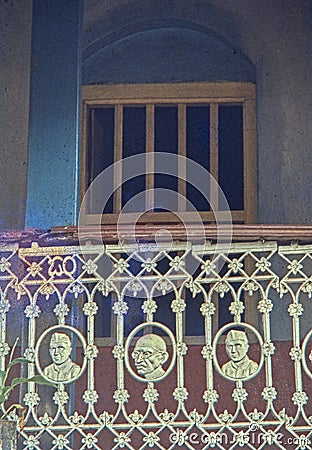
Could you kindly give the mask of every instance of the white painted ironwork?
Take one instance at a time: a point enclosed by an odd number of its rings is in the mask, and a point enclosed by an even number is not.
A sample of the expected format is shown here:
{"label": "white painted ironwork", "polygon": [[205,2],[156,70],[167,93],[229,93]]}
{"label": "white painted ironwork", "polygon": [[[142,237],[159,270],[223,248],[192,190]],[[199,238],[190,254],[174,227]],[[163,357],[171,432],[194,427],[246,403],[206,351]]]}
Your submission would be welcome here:
{"label": "white painted ironwork", "polygon": [[[221,449],[247,448],[252,449],[312,449],[312,415],[309,397],[312,380],[312,332],[308,315],[312,312],[312,245],[280,245],[276,242],[234,243],[228,253],[215,255],[214,244],[208,243],[204,246],[181,244],[166,245],[144,244],[127,248],[116,245],[106,245],[104,254],[98,254],[98,248],[90,244],[84,248],[65,246],[41,247],[35,243],[25,249],[17,245],[2,248],[0,259],[1,367],[4,368],[9,350],[16,337],[20,337],[21,351],[31,362],[26,367],[29,377],[39,372],[58,387],[28,385],[20,399],[27,409],[24,428],[19,434],[19,449],[113,449],[124,448],[135,450],[150,448]],[[109,306],[111,315],[104,320],[110,327],[110,337],[98,321],[102,302]],[[193,323],[187,322],[187,314],[192,314]],[[231,318],[224,324],[226,313]]]}

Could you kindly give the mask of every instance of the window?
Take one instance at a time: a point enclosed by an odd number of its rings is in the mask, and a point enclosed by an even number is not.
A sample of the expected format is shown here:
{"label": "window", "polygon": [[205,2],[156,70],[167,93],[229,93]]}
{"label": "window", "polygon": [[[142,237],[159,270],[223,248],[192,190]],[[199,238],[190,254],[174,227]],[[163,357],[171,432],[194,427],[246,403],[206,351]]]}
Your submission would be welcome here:
{"label": "window", "polygon": [[[83,102],[82,137],[82,169],[81,190],[83,195],[90,184],[99,173],[115,162],[132,155],[161,152],[167,152],[185,156],[197,162],[211,173],[220,185],[229,203],[234,223],[256,223],[257,202],[256,197],[256,144],[255,109],[255,86],[251,83],[223,82],[210,83],[189,83],[136,85],[97,85],[83,86],[82,91]],[[165,188],[181,194],[176,205],[176,211],[188,211],[185,199],[191,200],[204,222],[214,222],[214,216],[209,204],[194,187],[183,180],[183,167],[179,168],[179,177],[175,178],[162,174],[151,174],[148,167],[147,173],[126,182],[117,188],[118,181],[123,179],[122,169],[114,175],[114,193],[105,207],[102,219],[103,223],[116,223],[119,213],[130,198],[149,189]],[[177,220],[176,215],[166,209],[157,195],[148,194],[137,208],[144,213],[144,222],[173,222]],[[92,204],[88,215],[90,224],[94,223]]]}
{"label": "window", "polygon": [[[210,172],[220,185],[228,201],[235,224],[256,222],[257,201],[256,190],[256,138],[255,115],[255,85],[251,83],[223,82],[210,83],[190,83],[135,85],[97,85],[83,86],[82,93],[83,100],[82,137],[82,196],[91,183],[100,173],[115,162],[136,154],[167,152],[184,156],[193,160]],[[215,218],[209,204],[193,186],[179,177],[174,178],[164,174],[143,173],[140,177],[124,182],[122,170],[113,174],[114,193],[103,210],[102,223],[115,224],[125,204],[134,196],[149,189],[166,188],[182,195],[175,206],[177,211],[188,211],[185,198],[192,202],[205,223],[214,222]],[[171,223],[179,219],[173,212],[165,209],[161,197],[153,194],[143,196],[144,201],[136,206],[145,223]],[[188,312],[184,326],[186,335],[197,341],[204,331],[199,326],[201,314],[200,307],[202,300],[199,294],[194,300],[189,291],[185,290]],[[214,325],[216,329],[231,320],[228,304],[233,300],[228,292],[220,303],[215,292],[214,299],[217,309]],[[170,303],[172,299],[169,294],[167,299],[163,298],[163,304],[168,304],[168,313],[157,320],[168,322],[172,328]],[[99,318],[97,337],[109,338],[115,331],[107,326],[107,335],[103,334],[103,321]],[[89,225],[99,222],[91,204],[87,216]],[[138,316],[131,318],[131,323],[142,322],[142,305],[137,308]],[[249,318],[258,316],[246,303],[246,313]],[[109,312],[103,309],[103,314],[109,322]],[[117,188],[118,181],[122,181],[121,187]]]}

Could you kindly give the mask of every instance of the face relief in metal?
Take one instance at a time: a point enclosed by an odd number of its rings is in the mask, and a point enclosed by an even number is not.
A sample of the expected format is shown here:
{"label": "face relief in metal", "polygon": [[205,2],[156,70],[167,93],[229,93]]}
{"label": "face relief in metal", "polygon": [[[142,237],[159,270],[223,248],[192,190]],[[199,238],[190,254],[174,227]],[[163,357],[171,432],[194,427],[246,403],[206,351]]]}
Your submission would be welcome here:
{"label": "face relief in metal", "polygon": [[[20,352],[31,361],[20,376],[32,376],[38,373],[56,383],[56,387],[27,384],[20,392],[20,398],[26,409],[25,426],[18,434],[19,449],[59,449],[74,450],[123,448],[133,450],[186,448],[190,450],[213,448],[224,449],[244,448],[311,449],[312,433],[311,391],[312,373],[312,332],[307,315],[311,309],[312,284],[311,275],[311,244],[296,246],[275,242],[233,243],[229,251],[215,253],[214,243],[199,246],[179,243],[130,247],[125,254],[125,245],[106,245],[102,253],[90,243],[83,250],[78,246],[40,246],[35,243],[26,248],[16,244],[3,246],[0,255],[0,357],[1,369],[5,369],[11,345],[19,335]],[[110,271],[104,279],[97,271],[103,257],[110,262]],[[289,335],[280,340],[276,336],[286,330]],[[11,412],[9,419],[17,421],[16,413]],[[11,402],[10,397],[4,404],[6,410]]]}

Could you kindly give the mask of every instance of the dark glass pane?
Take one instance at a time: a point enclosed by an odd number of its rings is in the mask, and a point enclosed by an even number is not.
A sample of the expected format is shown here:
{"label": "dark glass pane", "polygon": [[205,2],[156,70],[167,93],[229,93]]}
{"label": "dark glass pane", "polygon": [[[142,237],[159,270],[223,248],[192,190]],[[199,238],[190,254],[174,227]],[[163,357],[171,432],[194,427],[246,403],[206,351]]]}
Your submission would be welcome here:
{"label": "dark glass pane", "polygon": [[[146,112],[145,107],[125,107],[123,111],[123,150],[122,148],[123,159],[137,154],[145,154],[146,138]],[[143,174],[139,176],[132,178],[127,181],[123,181],[122,188],[122,207],[137,194],[143,193],[127,207],[127,212],[140,211],[145,211],[145,174],[145,161],[142,157],[142,163],[139,168]],[[126,166],[122,169],[126,171]]]}
{"label": "dark glass pane", "polygon": [[[177,107],[155,107],[155,152],[165,152],[177,154],[178,152],[178,111]],[[173,192],[178,192],[178,178],[173,176],[159,173],[155,173],[154,184],[155,188],[167,189]],[[178,206],[177,198],[171,199],[169,207],[168,206],[168,201],[165,205],[165,197],[164,193],[159,193],[155,192],[155,210],[160,211],[167,209],[172,210],[177,210]],[[176,176],[178,173],[178,169],[177,167],[173,169],[176,170]]]}
{"label": "dark glass pane", "polygon": [[[89,111],[89,118],[88,151],[87,150],[88,157],[87,164],[88,182],[88,186],[101,172],[114,163],[114,107],[109,107],[107,108],[94,108]],[[104,209],[104,213],[113,213],[113,199],[111,196]],[[100,212],[93,209],[94,205],[92,205],[93,212]]]}
{"label": "dark glass pane", "polygon": [[243,109],[241,105],[219,106],[219,183],[227,199],[231,210],[244,210],[244,203],[243,160]]}
{"label": "dark glass pane", "polygon": [[[196,162],[208,171],[210,170],[210,110],[209,106],[188,106],[186,110],[186,156]],[[210,210],[210,204],[204,196],[193,184],[188,182],[186,189],[188,199],[198,211],[206,211]],[[187,170],[187,180],[190,175]],[[208,184],[209,186],[209,180],[207,180]]]}
{"label": "dark glass pane", "polygon": [[202,295],[197,295],[194,299],[191,292],[188,288],[185,292],[185,297],[187,305],[186,309],[185,322],[185,331],[187,336],[200,336],[204,335],[204,317],[200,311],[200,307],[203,301]]}
{"label": "dark glass pane", "polygon": [[104,297],[102,293],[96,292],[94,299],[97,302],[98,310],[95,316],[94,325],[94,331],[95,337],[111,337],[111,323],[112,305],[114,301],[110,294],[108,297]]}

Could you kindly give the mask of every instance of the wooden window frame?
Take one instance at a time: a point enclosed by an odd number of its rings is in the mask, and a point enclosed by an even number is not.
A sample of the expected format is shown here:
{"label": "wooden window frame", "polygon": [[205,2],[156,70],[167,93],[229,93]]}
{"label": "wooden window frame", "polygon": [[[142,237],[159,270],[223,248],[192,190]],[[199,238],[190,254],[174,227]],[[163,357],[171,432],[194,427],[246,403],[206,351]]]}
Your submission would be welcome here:
{"label": "wooden window frame", "polygon": [[[257,161],[256,138],[256,93],[255,84],[243,82],[202,82],[195,83],[153,84],[91,85],[82,86],[82,110],[81,175],[81,199],[87,190],[87,130],[89,108],[97,106],[115,106],[114,155],[114,161],[122,159],[122,122],[123,106],[146,105],[146,152],[154,152],[154,106],[164,105],[178,106],[178,154],[186,156],[186,134],[185,129],[186,105],[210,105],[210,172],[218,181],[218,105],[233,104],[241,104],[243,108],[243,139],[244,171],[244,211],[232,211],[232,218],[234,223],[252,224],[257,222]],[[144,216],[144,223],[172,223],[177,221],[176,216],[169,212],[146,212]],[[121,188],[117,188],[114,195],[114,213],[101,216],[103,224],[116,224],[121,207]],[[213,211],[199,212],[203,222],[216,222]],[[92,225],[98,223],[98,215],[87,214],[87,225]],[[186,188],[185,181],[179,179],[178,192],[185,196]],[[146,180],[146,189],[153,189],[153,176],[147,175]],[[150,195],[146,197],[146,210],[150,210],[153,205],[153,199]],[[115,173],[115,180],[120,180],[122,173]],[[178,210],[184,210],[183,200],[179,205]],[[129,222],[132,222],[134,215],[128,214]],[[185,168],[181,166],[179,170],[182,175]]]}

